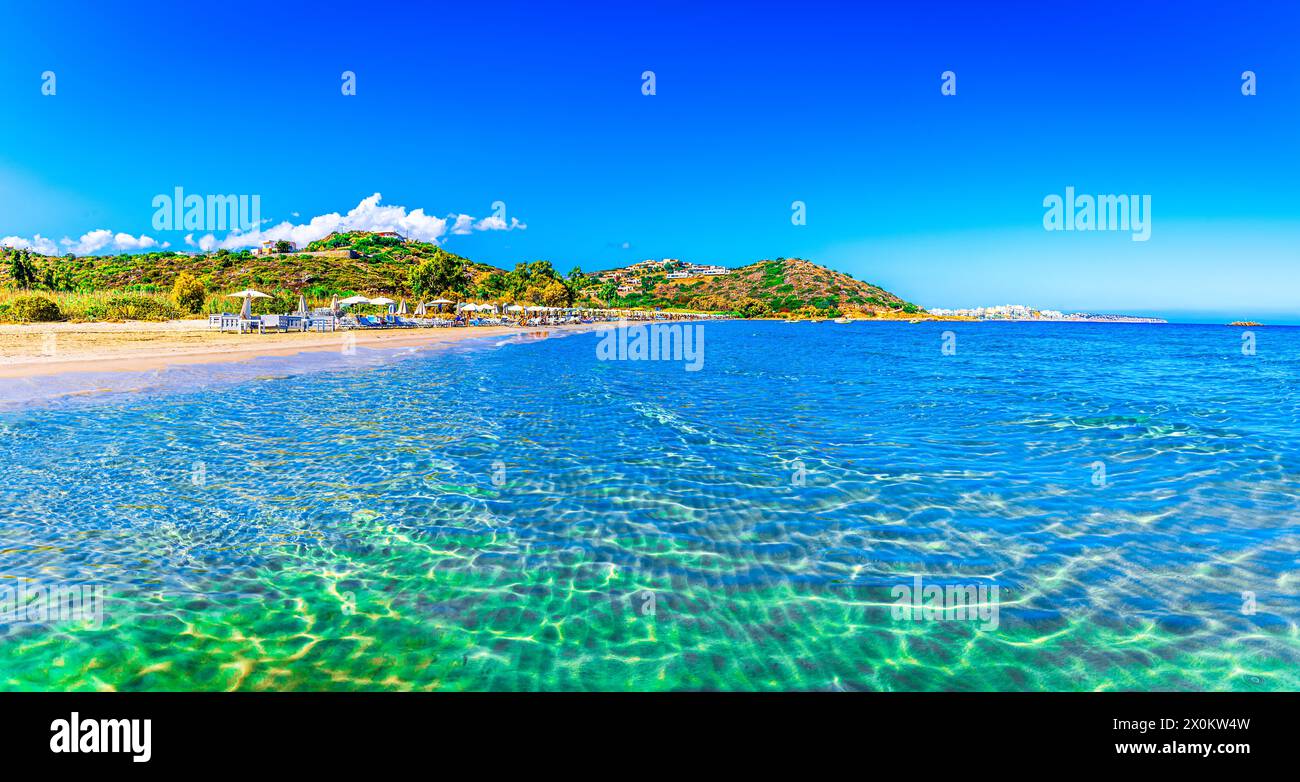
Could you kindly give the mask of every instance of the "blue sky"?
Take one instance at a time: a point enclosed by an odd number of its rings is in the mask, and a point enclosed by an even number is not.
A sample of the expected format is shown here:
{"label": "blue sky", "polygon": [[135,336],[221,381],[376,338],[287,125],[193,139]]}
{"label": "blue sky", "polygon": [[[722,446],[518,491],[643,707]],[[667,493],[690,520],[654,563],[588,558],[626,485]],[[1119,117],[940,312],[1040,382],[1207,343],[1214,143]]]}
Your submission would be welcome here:
{"label": "blue sky", "polygon": [[[152,198],[181,186],[187,193],[258,194],[268,225],[349,211],[377,192],[384,203],[443,219],[487,217],[498,200],[525,228],[445,233],[445,247],[503,267],[538,258],[591,270],[658,256],[737,265],[768,257],[801,256],[852,273],[928,307],[1015,303],[1057,308],[1160,314],[1190,320],[1242,317],[1300,323],[1300,10],[1288,3],[1166,4],[901,3],[891,9],[849,4],[620,4],[354,5],[54,3],[6,8],[0,79],[0,237],[71,239],[101,228],[184,247],[183,234],[154,231]],[[1152,238],[1134,243],[1125,232],[1046,232],[1042,199],[1068,187],[1090,194],[1150,194]],[[940,73],[957,73],[957,96],[940,95]],[[1241,72],[1256,71],[1258,95],[1241,95]],[[357,95],[342,96],[340,73],[356,73]],[[41,73],[56,73],[57,95],[41,95]],[[807,225],[790,224],[795,199],[807,204]],[[640,92],[645,69],[656,72],[656,96]]]}

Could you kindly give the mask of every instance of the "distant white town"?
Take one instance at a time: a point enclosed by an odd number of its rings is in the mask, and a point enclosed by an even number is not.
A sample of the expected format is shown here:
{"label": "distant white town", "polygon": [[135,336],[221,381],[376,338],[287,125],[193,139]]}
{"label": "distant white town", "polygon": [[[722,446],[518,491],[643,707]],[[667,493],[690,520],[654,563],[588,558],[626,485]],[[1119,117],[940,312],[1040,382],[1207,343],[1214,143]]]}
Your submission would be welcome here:
{"label": "distant white town", "polygon": [[983,320],[1035,321],[1039,320],[1056,321],[1082,321],[1140,323],[1167,323],[1165,319],[1137,316],[1109,314],[1072,313],[1068,314],[1057,310],[1040,309],[1020,304],[1006,304],[984,307],[950,309],[942,308],[927,308],[931,314],[942,317],[967,317]]}

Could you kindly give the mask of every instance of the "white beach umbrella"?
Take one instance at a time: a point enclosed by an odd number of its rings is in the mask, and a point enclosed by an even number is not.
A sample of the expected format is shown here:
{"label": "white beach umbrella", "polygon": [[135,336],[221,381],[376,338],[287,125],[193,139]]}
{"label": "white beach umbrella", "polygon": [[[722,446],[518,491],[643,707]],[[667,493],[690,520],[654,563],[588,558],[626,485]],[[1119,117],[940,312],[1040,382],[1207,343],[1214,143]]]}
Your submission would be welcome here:
{"label": "white beach umbrella", "polygon": [[361,304],[367,304],[371,303],[370,299],[364,296],[357,295],[357,296],[348,297],[338,302],[339,305],[344,306],[349,306]]}
{"label": "white beach umbrella", "polygon": [[337,294],[332,296],[331,301],[330,307],[331,313],[337,313],[339,309],[340,303]]}
{"label": "white beach umbrella", "polygon": [[427,312],[426,305],[422,300],[417,306],[414,313],[416,316],[421,317],[425,316]]}
{"label": "white beach umbrella", "polygon": [[297,311],[299,315],[304,316],[308,315],[307,302],[306,304],[305,294],[300,294],[299,302]]}
{"label": "white beach umbrella", "polygon": [[402,299],[399,306],[397,310],[397,315],[408,315],[408,310],[406,300]]}
{"label": "white beach umbrella", "polygon": [[524,308],[516,304],[512,304],[506,308],[508,312],[521,312]]}
{"label": "white beach umbrella", "polygon": [[376,298],[370,299],[369,304],[383,306],[396,304],[396,301],[386,297],[381,296]]}
{"label": "white beach umbrella", "polygon": [[244,299],[241,311],[241,317],[246,319],[251,318],[251,300],[254,298],[272,298],[268,295],[251,289],[246,289],[236,293],[228,294],[228,297]]}

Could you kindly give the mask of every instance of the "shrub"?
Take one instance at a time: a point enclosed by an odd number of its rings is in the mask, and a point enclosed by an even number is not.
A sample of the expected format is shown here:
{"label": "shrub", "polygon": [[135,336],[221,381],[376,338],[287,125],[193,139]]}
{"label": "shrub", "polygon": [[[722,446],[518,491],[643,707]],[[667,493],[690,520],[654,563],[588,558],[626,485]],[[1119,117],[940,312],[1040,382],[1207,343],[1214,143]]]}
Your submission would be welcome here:
{"label": "shrub", "polygon": [[255,313],[278,314],[292,313],[297,307],[297,297],[291,291],[278,290],[268,298],[253,300],[251,308]]}
{"label": "shrub", "polygon": [[191,314],[200,312],[205,304],[206,296],[203,284],[193,276],[187,273],[182,273],[176,278],[172,292],[172,299],[176,306],[183,312]]}
{"label": "shrub", "polygon": [[136,320],[145,321],[164,321],[178,318],[181,314],[177,308],[164,300],[146,296],[132,295],[112,297],[96,315],[98,319],[114,321]]}
{"label": "shrub", "polygon": [[16,298],[6,314],[7,319],[20,322],[48,322],[61,320],[63,316],[57,304],[52,300],[43,296],[33,295]]}
{"label": "shrub", "polygon": [[746,298],[737,303],[736,310],[742,317],[749,318],[763,317],[771,313],[771,309],[768,304],[759,300],[752,298]]}

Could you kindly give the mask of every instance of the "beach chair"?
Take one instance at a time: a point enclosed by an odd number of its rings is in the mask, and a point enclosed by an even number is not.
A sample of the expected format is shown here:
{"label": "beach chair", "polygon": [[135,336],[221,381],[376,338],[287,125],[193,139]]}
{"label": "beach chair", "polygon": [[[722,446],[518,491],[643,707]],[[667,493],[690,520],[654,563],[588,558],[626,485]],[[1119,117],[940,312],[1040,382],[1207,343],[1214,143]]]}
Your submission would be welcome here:
{"label": "beach chair", "polygon": [[318,332],[334,331],[339,328],[339,319],[331,314],[313,314],[307,323],[307,327]]}
{"label": "beach chair", "polygon": [[223,314],[219,316],[219,327],[220,331],[224,332],[228,331],[242,333],[252,328],[252,324],[259,321],[247,320],[236,314]]}

